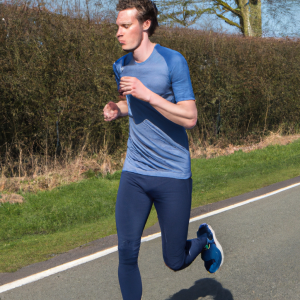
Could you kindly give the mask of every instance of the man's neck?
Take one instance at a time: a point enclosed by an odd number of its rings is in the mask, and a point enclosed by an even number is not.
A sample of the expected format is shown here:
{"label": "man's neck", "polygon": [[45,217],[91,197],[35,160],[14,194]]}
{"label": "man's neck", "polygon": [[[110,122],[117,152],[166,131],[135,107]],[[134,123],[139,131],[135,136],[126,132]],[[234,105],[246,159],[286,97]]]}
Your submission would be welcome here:
{"label": "man's neck", "polygon": [[145,61],[149,58],[152,53],[155,46],[155,44],[150,41],[147,34],[146,33],[139,47],[133,51],[133,56],[134,60],[138,63],[141,63]]}

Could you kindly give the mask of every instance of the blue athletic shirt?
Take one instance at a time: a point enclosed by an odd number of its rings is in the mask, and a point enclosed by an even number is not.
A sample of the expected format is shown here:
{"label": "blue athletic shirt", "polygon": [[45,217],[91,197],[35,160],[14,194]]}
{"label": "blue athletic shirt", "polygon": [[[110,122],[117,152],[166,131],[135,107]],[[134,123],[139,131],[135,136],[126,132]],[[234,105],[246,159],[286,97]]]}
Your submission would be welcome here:
{"label": "blue athletic shirt", "polygon": [[[129,120],[129,134],[126,158],[122,170],[144,175],[174,178],[181,179],[186,179],[191,177],[191,166],[188,139],[185,128],[169,120],[148,103],[136,98],[131,95],[127,95],[128,112]],[[122,57],[114,63],[113,67],[117,84],[119,89],[120,78],[125,76],[134,77],[138,79],[149,89],[172,103],[176,103],[187,100],[195,100],[194,96],[188,66],[184,57],[178,52],[161,46],[156,44],[152,53],[148,59],[141,63],[136,63],[131,52]]]}

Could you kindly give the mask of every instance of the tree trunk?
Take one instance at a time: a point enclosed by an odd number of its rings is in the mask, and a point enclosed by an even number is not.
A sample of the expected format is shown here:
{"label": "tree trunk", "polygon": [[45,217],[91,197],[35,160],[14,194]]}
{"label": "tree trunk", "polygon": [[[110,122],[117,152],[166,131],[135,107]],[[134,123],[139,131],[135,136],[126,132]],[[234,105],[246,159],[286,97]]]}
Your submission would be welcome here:
{"label": "tree trunk", "polygon": [[250,21],[249,1],[250,0],[238,0],[239,4],[239,7],[241,11],[240,24],[242,28],[242,33],[243,31],[244,36],[253,36],[253,33]]}
{"label": "tree trunk", "polygon": [[[235,0],[236,8],[231,7],[226,0],[214,0],[213,2],[215,6],[215,12],[217,16],[222,19],[227,23],[240,29],[244,36],[248,36],[261,37],[262,35],[262,23],[261,0]],[[239,18],[239,24],[231,20],[223,15],[227,12],[232,12],[235,16]],[[221,13],[216,12],[217,11],[221,11]]]}
{"label": "tree trunk", "polygon": [[252,30],[253,36],[257,37],[261,37],[262,35],[262,21],[261,4],[261,0],[250,0],[250,22]]}

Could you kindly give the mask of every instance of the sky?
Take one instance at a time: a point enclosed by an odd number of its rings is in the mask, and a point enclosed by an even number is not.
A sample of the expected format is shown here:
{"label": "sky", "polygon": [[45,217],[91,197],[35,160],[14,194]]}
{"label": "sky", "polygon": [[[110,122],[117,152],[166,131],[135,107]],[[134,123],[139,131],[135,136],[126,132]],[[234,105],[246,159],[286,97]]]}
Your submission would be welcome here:
{"label": "sky", "polygon": [[[284,36],[295,37],[300,37],[300,0],[293,0],[289,3],[290,11],[289,13],[285,14],[279,11],[275,11],[277,15],[275,19],[267,17],[270,4],[267,4],[265,0],[262,0],[262,19],[263,23],[262,25],[264,34],[262,36],[269,37],[280,37]],[[214,30],[223,30],[229,33],[239,33],[239,29],[226,23],[222,20],[215,16],[204,16],[199,20],[199,24],[197,24],[197,27],[204,28],[210,27]],[[281,23],[277,22],[282,18]],[[226,1],[228,4],[231,1]]]}
{"label": "sky", "polygon": [[[288,14],[281,12],[283,11],[276,10],[276,18],[268,17],[268,10],[273,6],[267,4],[267,0],[262,0],[262,10],[263,32],[263,36],[268,37],[300,37],[300,0],[273,0],[274,6],[277,7],[276,3],[280,3],[282,5],[287,2],[290,9]],[[240,33],[239,29],[226,23],[215,15],[204,15],[199,20],[197,24],[193,27],[197,29],[206,29],[216,31],[224,31],[228,33],[236,34]],[[83,10],[86,6],[86,1],[89,1],[91,9],[95,3],[104,3],[105,8],[114,10],[117,0],[30,0],[33,1],[44,1],[52,4],[55,2],[67,4],[68,3],[73,7],[75,2]],[[235,0],[223,0],[232,5]],[[231,19],[233,18],[227,12],[226,16]],[[154,1],[158,4],[160,0]],[[281,19],[281,24],[277,21]],[[100,6],[97,6],[98,11]],[[239,21],[232,19],[237,22]],[[4,0],[0,0],[0,2]]]}
{"label": "sky", "polygon": [[[268,37],[280,37],[284,36],[295,37],[300,37],[300,0],[262,0],[262,6],[263,36]],[[217,31],[221,30],[230,33],[240,33],[239,29],[226,23],[215,15],[204,15],[199,21],[195,28],[202,29],[211,29]],[[275,13],[276,17],[267,17],[270,11],[274,7],[278,8],[278,5],[285,6],[289,8],[289,14],[286,9],[285,11],[275,10],[276,14]],[[89,0],[92,1],[101,1],[104,3],[111,3],[113,4],[109,8],[114,9],[117,0]],[[235,0],[223,0],[234,7]],[[76,1],[81,1],[83,5],[86,0],[73,0]],[[158,3],[162,0],[157,0],[154,2]],[[272,6],[269,2],[274,3]],[[226,15],[231,19],[230,15]],[[109,4],[105,7],[109,7]]]}
{"label": "sky", "polygon": [[[262,0],[262,4],[263,36],[272,36],[279,37],[286,36],[293,37],[300,36],[300,0],[273,0],[275,8],[278,1],[283,7],[285,2],[290,9],[289,14],[276,11],[276,18],[267,18],[268,12],[272,7],[272,5],[268,4],[266,0]],[[200,28],[225,31],[229,33],[240,33],[239,29],[226,23],[222,20],[216,16],[210,15],[204,15],[204,17],[201,17],[198,23],[194,28]],[[234,7],[234,0],[223,0]],[[282,19],[280,24],[278,21]],[[230,19],[232,18],[227,14]],[[159,0],[155,1],[159,3]]]}

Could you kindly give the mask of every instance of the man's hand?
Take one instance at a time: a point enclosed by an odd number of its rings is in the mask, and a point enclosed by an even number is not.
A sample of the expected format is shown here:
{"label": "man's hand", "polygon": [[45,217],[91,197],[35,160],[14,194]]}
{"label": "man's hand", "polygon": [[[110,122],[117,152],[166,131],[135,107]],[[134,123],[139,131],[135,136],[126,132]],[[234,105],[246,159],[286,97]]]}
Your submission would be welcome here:
{"label": "man's hand", "polygon": [[105,105],[104,110],[103,108],[104,121],[111,121],[116,119],[120,116],[121,112],[120,109],[117,104],[113,102],[109,102],[109,103]]}
{"label": "man's hand", "polygon": [[[175,103],[170,102],[159,95],[154,93],[146,87],[144,85],[141,81],[134,77],[125,77],[127,76],[121,78],[119,86],[119,94],[123,96],[131,95],[143,101],[148,102],[152,106],[165,117],[171,121],[177,124],[182,126],[187,129],[191,129],[196,125],[197,119],[197,110],[194,99],[179,102]],[[128,113],[128,107],[126,105],[127,111]]]}
{"label": "man's hand", "polygon": [[150,101],[151,94],[152,92],[146,87],[145,87],[141,81],[134,77],[122,77],[119,84],[120,88],[119,91],[123,96],[130,95],[134,96],[134,97],[146,102]]}

